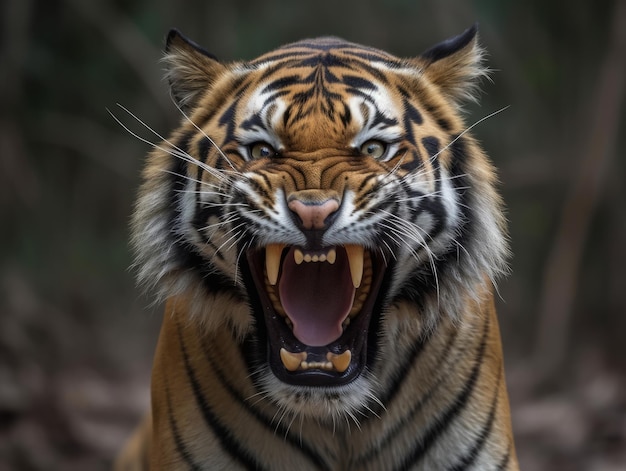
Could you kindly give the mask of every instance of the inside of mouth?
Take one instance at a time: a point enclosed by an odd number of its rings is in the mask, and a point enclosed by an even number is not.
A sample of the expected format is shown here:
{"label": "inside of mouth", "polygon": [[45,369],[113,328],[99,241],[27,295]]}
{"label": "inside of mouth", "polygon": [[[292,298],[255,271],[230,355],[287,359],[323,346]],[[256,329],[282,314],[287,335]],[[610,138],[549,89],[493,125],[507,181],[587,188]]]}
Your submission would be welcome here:
{"label": "inside of mouth", "polygon": [[[268,262],[265,271],[265,286],[273,307],[291,329],[295,338],[304,345],[315,347],[328,345],[338,340],[352,318],[358,314],[370,290],[372,278],[372,268],[371,259],[368,252],[362,250],[354,254],[342,247],[333,247],[327,250],[307,251],[292,247],[287,247],[280,254],[280,265],[279,276],[274,280],[268,278]],[[357,278],[358,286],[354,285]]]}
{"label": "inside of mouth", "polygon": [[379,294],[384,284],[388,266],[384,257],[359,245],[332,246],[307,250],[302,247],[270,244],[264,247],[248,250],[242,270],[251,276],[248,286],[251,301],[259,326],[258,332],[266,341],[266,360],[275,376],[286,383],[295,385],[331,387],[348,384],[360,375],[369,361],[373,361],[376,350],[376,341],[382,299]]}

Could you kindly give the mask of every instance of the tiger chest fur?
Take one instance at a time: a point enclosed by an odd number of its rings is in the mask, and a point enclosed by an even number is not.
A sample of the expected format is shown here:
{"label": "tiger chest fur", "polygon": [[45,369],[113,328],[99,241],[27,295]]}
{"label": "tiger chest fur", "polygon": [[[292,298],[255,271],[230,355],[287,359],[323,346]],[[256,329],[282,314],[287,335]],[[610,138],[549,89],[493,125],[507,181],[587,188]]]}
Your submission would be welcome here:
{"label": "tiger chest fur", "polygon": [[181,113],[181,126],[149,154],[133,221],[133,237],[140,282],[156,290],[167,304],[153,369],[151,417],[119,463],[120,468],[142,458],[153,469],[381,470],[422,469],[517,469],[498,328],[493,302],[493,282],[505,269],[506,247],[505,224],[492,166],[470,134],[458,111],[462,100],[471,99],[477,80],[485,74],[474,27],[412,59],[400,59],[384,52],[328,37],[289,44],[252,61],[224,64],[174,31],[169,35],[165,58],[172,95]]}

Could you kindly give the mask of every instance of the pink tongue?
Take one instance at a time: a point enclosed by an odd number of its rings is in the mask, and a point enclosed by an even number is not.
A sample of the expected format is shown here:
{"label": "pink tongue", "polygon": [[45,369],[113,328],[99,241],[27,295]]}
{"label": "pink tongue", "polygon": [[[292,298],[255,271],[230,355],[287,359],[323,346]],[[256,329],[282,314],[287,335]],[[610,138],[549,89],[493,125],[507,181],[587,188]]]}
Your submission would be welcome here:
{"label": "pink tongue", "polygon": [[285,258],[279,283],[279,292],[282,305],[293,324],[293,333],[298,340],[307,346],[325,346],[338,339],[342,333],[342,323],[347,316],[352,306],[355,292],[351,278],[347,257],[344,250],[338,249],[335,264],[324,262],[304,262],[298,266],[294,261],[293,248],[291,248]]}

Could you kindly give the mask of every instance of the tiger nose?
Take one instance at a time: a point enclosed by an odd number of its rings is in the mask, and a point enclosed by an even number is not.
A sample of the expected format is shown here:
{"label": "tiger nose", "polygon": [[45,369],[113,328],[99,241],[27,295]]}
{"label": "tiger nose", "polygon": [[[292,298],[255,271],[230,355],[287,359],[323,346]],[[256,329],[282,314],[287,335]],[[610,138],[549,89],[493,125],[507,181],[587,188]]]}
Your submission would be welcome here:
{"label": "tiger nose", "polygon": [[292,199],[288,203],[288,208],[300,218],[303,230],[316,230],[325,229],[326,225],[325,222],[327,218],[339,208],[339,204],[337,200],[331,198],[323,201],[304,201],[300,199]]}

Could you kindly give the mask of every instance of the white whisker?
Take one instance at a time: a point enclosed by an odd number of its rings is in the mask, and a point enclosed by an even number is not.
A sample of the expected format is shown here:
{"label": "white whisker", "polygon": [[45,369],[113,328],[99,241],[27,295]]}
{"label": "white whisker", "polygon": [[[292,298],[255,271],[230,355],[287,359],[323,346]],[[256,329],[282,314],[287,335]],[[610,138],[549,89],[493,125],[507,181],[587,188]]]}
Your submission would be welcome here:
{"label": "white whisker", "polygon": [[431,159],[433,159],[437,157],[451,146],[463,136],[480,124],[490,118],[508,109],[511,106],[509,105],[501,108],[481,118],[468,127],[458,135],[451,141],[445,146],[432,156]]}
{"label": "white whisker", "polygon": [[162,136],[124,106],[118,103],[117,105],[139,123],[161,140],[169,145],[173,149],[168,149],[149,140],[141,136],[137,133],[133,131],[113,114],[108,108],[107,111],[119,125],[123,127],[132,136],[156,149],[160,150],[180,159],[197,166],[218,179],[228,181],[229,177],[224,172],[211,167],[196,159],[188,153],[183,150],[167,139]]}
{"label": "white whisker", "polygon": [[204,130],[197,126],[177,103],[176,100],[171,97],[174,104],[179,111],[189,123],[197,129],[211,144],[218,152],[223,159],[227,162],[236,175],[242,175],[240,171],[234,166],[232,162],[228,157],[214,141],[214,140],[207,135]]}

